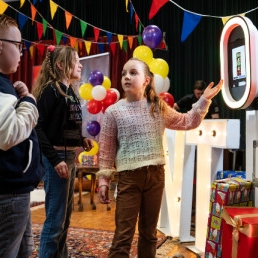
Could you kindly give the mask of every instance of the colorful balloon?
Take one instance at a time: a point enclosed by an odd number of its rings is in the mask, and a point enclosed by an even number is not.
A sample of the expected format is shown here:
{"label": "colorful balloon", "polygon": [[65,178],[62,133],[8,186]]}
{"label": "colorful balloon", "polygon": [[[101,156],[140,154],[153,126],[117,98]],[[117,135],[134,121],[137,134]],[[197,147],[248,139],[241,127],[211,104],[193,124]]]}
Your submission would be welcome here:
{"label": "colorful balloon", "polygon": [[91,139],[91,140],[93,144],[93,148],[89,151],[84,151],[79,154],[78,159],[79,162],[82,163],[82,155],[89,156],[93,156],[97,154],[99,149],[99,146],[97,142]]}
{"label": "colorful balloon", "polygon": [[102,103],[99,101],[92,99],[90,100],[89,100],[87,104],[87,108],[88,112],[92,114],[96,114],[100,112],[102,108]]}
{"label": "colorful balloon", "polygon": [[158,94],[159,94],[165,90],[163,90],[164,88],[165,82],[164,78],[160,75],[156,74],[154,74],[154,87],[157,95]]}
{"label": "colorful balloon", "polygon": [[173,95],[167,92],[163,92],[159,94],[159,97],[165,101],[170,107],[173,107],[174,105],[174,97],[172,96]]}
{"label": "colorful balloon", "polygon": [[108,91],[107,89],[107,94],[105,98],[105,99],[102,100],[102,112],[104,113],[107,107],[108,107],[113,104],[117,101],[117,93],[114,91],[110,89]]}
{"label": "colorful balloon", "polygon": [[94,99],[99,101],[103,100],[106,96],[107,93],[105,88],[103,88],[105,87],[101,85],[97,85],[95,86],[94,86],[91,93],[93,98]]}
{"label": "colorful balloon", "polygon": [[149,47],[145,46],[139,46],[137,47],[136,47],[133,53],[133,57],[138,58],[138,59],[143,61],[147,63],[148,64],[152,61],[153,57],[153,53],[151,49]]}
{"label": "colorful balloon", "polygon": [[99,134],[100,130],[100,125],[98,121],[91,121],[87,123],[87,131],[91,136],[95,136]]}
{"label": "colorful balloon", "polygon": [[112,88],[111,87],[111,80],[106,76],[104,76],[104,79],[102,84],[105,88],[106,89]]}
{"label": "colorful balloon", "polygon": [[161,75],[164,79],[166,78],[169,72],[169,67],[166,61],[160,58],[152,58],[154,59],[150,62],[149,66],[150,70],[153,74],[157,74]]}
{"label": "colorful balloon", "polygon": [[80,86],[78,91],[80,96],[81,96],[82,99],[87,100],[93,99],[92,98],[92,94],[91,94],[93,86],[92,85],[88,83],[85,83]]}
{"label": "colorful balloon", "polygon": [[95,70],[91,72],[89,76],[88,81],[94,86],[98,85],[102,85],[104,78],[104,77],[103,73],[98,70]]}
{"label": "colorful balloon", "polygon": [[145,28],[143,31],[142,36],[144,44],[151,48],[152,49],[157,47],[161,41],[162,39],[162,33],[160,29],[160,28],[155,25],[150,25],[146,27]]}

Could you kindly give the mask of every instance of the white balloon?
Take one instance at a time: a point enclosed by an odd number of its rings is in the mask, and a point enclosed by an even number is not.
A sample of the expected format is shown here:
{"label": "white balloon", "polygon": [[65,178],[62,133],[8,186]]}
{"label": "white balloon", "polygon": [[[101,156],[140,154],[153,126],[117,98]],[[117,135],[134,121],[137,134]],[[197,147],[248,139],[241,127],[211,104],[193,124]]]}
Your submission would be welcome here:
{"label": "white balloon", "polygon": [[116,103],[120,98],[120,92],[115,88],[109,88],[112,90],[116,92],[117,98]]}
{"label": "white balloon", "polygon": [[101,85],[97,85],[92,88],[92,93],[91,91],[93,99],[98,100],[96,101],[100,101],[103,100],[106,96],[107,93],[105,87]]}
{"label": "white balloon", "polygon": [[162,92],[164,92],[163,87],[164,89],[165,82],[164,78],[160,75],[158,74],[154,74],[154,85],[156,93],[159,94]]}
{"label": "white balloon", "polygon": [[165,80],[163,91],[164,92],[168,92],[168,91],[170,87],[170,81],[168,77],[166,77]]}

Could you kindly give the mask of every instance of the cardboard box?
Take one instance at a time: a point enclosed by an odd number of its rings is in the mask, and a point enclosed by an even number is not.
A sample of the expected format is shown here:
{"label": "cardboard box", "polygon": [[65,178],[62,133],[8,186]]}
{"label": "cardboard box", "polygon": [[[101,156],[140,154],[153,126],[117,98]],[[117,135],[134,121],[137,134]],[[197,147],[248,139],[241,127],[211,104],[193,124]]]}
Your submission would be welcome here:
{"label": "cardboard box", "polygon": [[238,177],[236,178],[228,178],[220,180],[215,180],[212,185],[211,190],[210,202],[209,215],[207,229],[206,242],[205,253],[205,257],[219,258],[222,257],[221,243],[222,217],[221,217],[223,210],[223,206],[253,206],[253,193],[252,184],[250,180],[243,179]]}
{"label": "cardboard box", "polygon": [[243,258],[253,258],[258,256],[257,250],[258,244],[258,208],[246,207],[224,207],[222,215],[223,220],[222,221],[222,257]]}

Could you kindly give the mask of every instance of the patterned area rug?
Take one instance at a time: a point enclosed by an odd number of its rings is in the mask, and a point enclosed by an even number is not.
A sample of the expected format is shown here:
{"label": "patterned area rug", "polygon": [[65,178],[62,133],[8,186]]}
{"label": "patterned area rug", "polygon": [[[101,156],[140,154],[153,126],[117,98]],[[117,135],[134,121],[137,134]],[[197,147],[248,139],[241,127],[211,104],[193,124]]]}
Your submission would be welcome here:
{"label": "patterned area rug", "polygon": [[[113,232],[109,231],[90,229],[70,227],[68,235],[67,244],[68,242],[69,255],[73,258],[106,258],[109,249],[113,238]],[[33,224],[34,243],[35,245],[34,250],[30,258],[34,258],[38,257],[39,241],[41,231],[42,227],[42,224]],[[136,233],[133,240],[131,251],[130,254],[130,258],[137,258],[137,239],[138,235]],[[158,238],[157,249],[166,241],[167,237],[161,233],[158,234]]]}

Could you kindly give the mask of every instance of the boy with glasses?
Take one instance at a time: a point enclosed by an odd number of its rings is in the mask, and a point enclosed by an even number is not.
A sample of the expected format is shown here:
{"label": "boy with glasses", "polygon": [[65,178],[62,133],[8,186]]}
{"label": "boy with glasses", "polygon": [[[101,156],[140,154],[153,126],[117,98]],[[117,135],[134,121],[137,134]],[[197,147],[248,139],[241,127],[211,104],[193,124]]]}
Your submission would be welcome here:
{"label": "boy with glasses", "polygon": [[17,71],[22,53],[23,45],[21,41],[21,34],[18,28],[16,21],[3,14],[0,17],[0,257],[21,257],[26,258],[30,256],[33,246],[33,238],[31,230],[30,199],[30,192],[33,191],[43,176],[44,171],[42,166],[40,149],[36,133],[34,129],[37,123],[38,115],[35,99],[29,92],[27,87],[23,82],[19,81],[12,83],[7,76]]}

